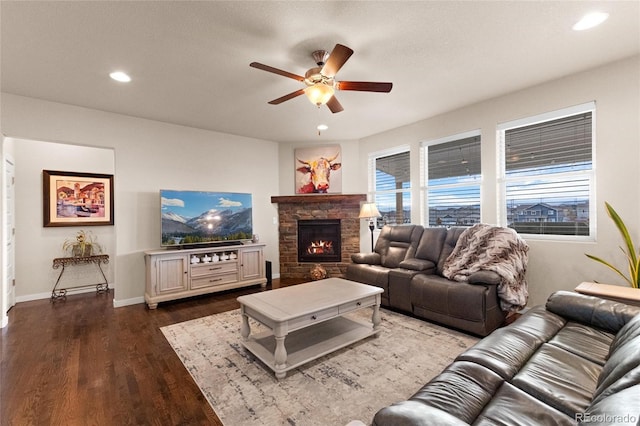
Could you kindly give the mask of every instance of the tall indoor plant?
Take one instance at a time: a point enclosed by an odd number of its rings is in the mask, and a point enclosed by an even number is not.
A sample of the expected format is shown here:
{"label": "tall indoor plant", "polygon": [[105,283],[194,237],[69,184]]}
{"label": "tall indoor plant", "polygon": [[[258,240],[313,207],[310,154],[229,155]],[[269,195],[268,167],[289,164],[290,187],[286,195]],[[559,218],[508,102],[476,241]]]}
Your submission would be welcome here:
{"label": "tall indoor plant", "polygon": [[586,254],[587,257],[608,267],[618,274],[633,288],[639,288],[640,270],[640,252],[637,250],[625,224],[621,217],[617,213],[609,203],[605,202],[606,209],[609,216],[612,220],[619,231],[625,244],[625,247],[620,247],[624,254],[627,260],[628,276],[624,274],[621,270],[616,267],[611,263],[597,256]]}

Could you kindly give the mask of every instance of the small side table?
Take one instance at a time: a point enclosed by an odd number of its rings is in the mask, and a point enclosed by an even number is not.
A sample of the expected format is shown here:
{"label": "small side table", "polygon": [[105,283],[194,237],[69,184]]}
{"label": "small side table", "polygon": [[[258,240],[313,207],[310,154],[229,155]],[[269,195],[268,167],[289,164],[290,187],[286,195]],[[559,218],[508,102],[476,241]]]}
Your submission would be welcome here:
{"label": "small side table", "polygon": [[[105,292],[108,291],[108,282],[101,266],[103,264],[108,264],[109,260],[109,255],[91,255],[93,256],[54,258],[52,268],[55,269],[62,268],[52,291],[51,300],[55,300],[59,298],[66,298],[67,291],[77,289],[93,287],[95,286],[97,293]],[[90,284],[58,289],[58,286],[67,266],[78,265],[82,264],[95,264],[103,277],[104,281],[96,284]]]}
{"label": "small side table", "polygon": [[574,290],[579,293],[598,297],[631,305],[640,306],[640,289],[629,287],[589,282],[581,282]]}

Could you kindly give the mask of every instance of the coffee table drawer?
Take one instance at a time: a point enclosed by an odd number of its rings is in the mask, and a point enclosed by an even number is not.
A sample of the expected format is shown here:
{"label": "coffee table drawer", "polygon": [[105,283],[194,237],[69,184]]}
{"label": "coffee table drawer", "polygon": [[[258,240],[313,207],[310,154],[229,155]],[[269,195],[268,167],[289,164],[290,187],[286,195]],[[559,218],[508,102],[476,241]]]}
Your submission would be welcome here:
{"label": "coffee table drawer", "polygon": [[306,315],[289,320],[288,324],[289,326],[289,330],[292,330],[308,326],[315,323],[338,316],[339,312],[339,307],[332,307],[330,308]]}
{"label": "coffee table drawer", "polygon": [[359,309],[363,307],[370,306],[376,304],[376,296],[371,296],[343,304],[339,306],[339,313],[342,314]]}

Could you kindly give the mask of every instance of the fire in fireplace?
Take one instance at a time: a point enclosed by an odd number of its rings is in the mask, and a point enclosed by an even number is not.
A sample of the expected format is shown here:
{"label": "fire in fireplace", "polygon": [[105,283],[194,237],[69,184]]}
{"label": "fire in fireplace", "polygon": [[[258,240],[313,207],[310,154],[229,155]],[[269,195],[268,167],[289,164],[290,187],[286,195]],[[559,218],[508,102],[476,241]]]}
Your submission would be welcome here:
{"label": "fire in fireplace", "polygon": [[315,220],[299,220],[297,224],[298,226],[298,262],[340,262],[341,258],[341,228],[340,219],[317,219]]}

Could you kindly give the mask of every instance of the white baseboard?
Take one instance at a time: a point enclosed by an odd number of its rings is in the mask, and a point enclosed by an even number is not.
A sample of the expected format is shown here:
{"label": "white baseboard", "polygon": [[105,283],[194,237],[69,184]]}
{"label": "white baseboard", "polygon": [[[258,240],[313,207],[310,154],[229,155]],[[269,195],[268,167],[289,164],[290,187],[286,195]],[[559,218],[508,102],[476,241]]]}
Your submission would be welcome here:
{"label": "white baseboard", "polygon": [[3,328],[7,326],[8,324],[8,317],[7,315],[3,315],[2,318],[2,320],[0,324],[0,328]]}
{"label": "white baseboard", "polygon": [[144,297],[137,297],[133,298],[120,300],[113,299],[113,304],[114,308],[122,307],[132,305],[138,304],[145,303]]}

